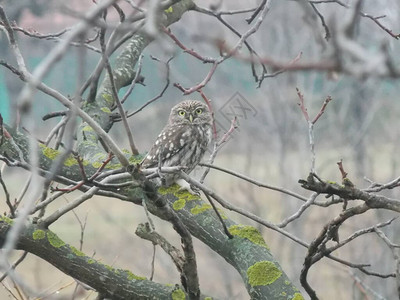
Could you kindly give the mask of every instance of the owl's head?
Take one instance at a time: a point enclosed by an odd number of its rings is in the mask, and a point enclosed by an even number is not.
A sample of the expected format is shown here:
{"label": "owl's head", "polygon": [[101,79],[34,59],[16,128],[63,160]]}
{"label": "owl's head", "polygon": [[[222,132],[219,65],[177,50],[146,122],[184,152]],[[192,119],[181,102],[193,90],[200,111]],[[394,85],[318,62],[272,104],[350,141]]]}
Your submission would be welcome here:
{"label": "owl's head", "polygon": [[182,124],[195,125],[212,124],[212,118],[207,106],[203,103],[199,101],[195,100],[186,100],[179,103],[172,108],[171,113],[169,119],[169,124]]}

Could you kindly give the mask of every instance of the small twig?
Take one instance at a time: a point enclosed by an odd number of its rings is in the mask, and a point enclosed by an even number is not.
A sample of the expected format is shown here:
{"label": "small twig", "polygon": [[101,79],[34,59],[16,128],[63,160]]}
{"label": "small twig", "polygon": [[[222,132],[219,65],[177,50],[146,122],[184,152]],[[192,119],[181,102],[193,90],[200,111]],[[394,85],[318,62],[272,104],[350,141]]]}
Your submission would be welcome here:
{"label": "small twig", "polygon": [[325,38],[327,42],[329,40],[331,36],[329,28],[326,23],[324,17],[315,6],[314,3],[309,2],[314,11],[317,15],[321,21],[323,27],[325,31]]}
{"label": "small twig", "polygon": [[12,204],[10,200],[10,195],[8,191],[7,187],[3,179],[1,169],[0,172],[0,183],[4,191],[6,198],[6,203],[10,210],[10,214],[12,218],[15,218],[15,208]]}
{"label": "small twig", "polygon": [[45,121],[52,118],[62,116],[66,116],[68,112],[69,111],[57,111],[59,112],[55,112],[49,113],[47,114],[42,117],[42,120]]}
{"label": "small twig", "polygon": [[337,162],[338,167],[342,177],[342,181],[343,180],[346,178],[347,178],[348,173],[344,170],[343,164],[343,160],[341,158],[341,160]]}
{"label": "small twig", "polygon": [[127,120],[126,114],[123,108],[120,100],[118,95],[117,86],[116,88],[113,72],[106,53],[106,46],[104,41],[105,35],[105,30],[102,29],[100,33],[100,43],[104,61],[105,61],[105,65],[107,70],[111,85],[112,94],[115,102],[117,106],[128,138],[132,154],[138,156],[139,152],[134,142],[132,132]]}
{"label": "small twig", "polygon": [[158,245],[170,256],[176,267],[180,273],[182,272],[185,259],[183,255],[180,250],[175,247],[166,239],[155,231],[151,229],[149,223],[144,223],[146,224],[140,223],[135,232],[136,235],[144,239],[151,241],[154,245]]}
{"label": "small twig", "polygon": [[212,200],[210,196],[206,193],[204,193],[207,199],[211,205],[218,218],[219,219],[221,224],[223,227],[225,234],[229,237],[227,238],[232,239],[233,237],[233,236],[229,231],[222,217],[218,211],[218,210]]}
{"label": "small twig", "polygon": [[79,217],[76,213],[75,210],[72,210],[73,213],[78,222],[80,227],[80,232],[79,249],[81,252],[83,248],[84,238],[85,229],[87,224],[87,220],[88,214],[86,213],[84,221],[82,222]]}
{"label": "small twig", "polygon": [[[164,87],[161,91],[157,96],[153,98],[148,101],[135,111],[131,113],[127,114],[127,116],[128,118],[138,113],[144,109],[146,107],[157,100],[161,98],[169,86],[170,82],[170,75],[169,77],[170,71],[170,67],[169,65],[170,61],[174,58],[173,56],[169,58],[164,64],[166,68],[166,83]],[[161,61],[157,58],[153,56],[151,56],[151,59],[155,60],[160,62]]]}
{"label": "small twig", "polygon": [[155,270],[155,265],[156,249],[156,244],[153,243],[153,252],[151,264],[151,272],[149,280],[152,281],[154,276]]}
{"label": "small twig", "polygon": [[205,102],[206,102],[209,112],[211,113],[213,126],[213,133],[214,141],[218,140],[217,139],[217,130],[215,120],[215,116],[213,108],[211,104],[211,100],[207,98],[207,97],[200,88],[198,91],[202,97]]}
{"label": "small twig", "polygon": [[[231,120],[231,125],[227,132],[226,132],[218,142],[215,138],[214,143],[214,147],[213,151],[210,156],[208,162],[209,165],[212,165],[218,152],[228,140],[230,138],[234,131],[237,127],[237,118],[236,116]],[[207,167],[203,173],[200,180],[200,183],[203,183],[206,177],[210,170],[210,167],[207,166]]]}
{"label": "small twig", "polygon": [[297,94],[299,98],[299,102],[297,103],[301,110],[308,125],[309,142],[311,154],[311,173],[316,174],[315,167],[316,156],[315,152],[314,131],[314,126],[315,124],[322,115],[323,114],[328,103],[332,100],[330,96],[327,97],[324,102],[320,110],[312,121],[310,118],[307,109],[304,102],[304,97],[300,90],[296,87]]}
{"label": "small twig", "polygon": [[[378,183],[368,180],[371,184],[368,188],[363,190],[363,191],[368,192],[377,192],[381,191],[385,189],[392,189],[400,186],[400,176],[387,183],[383,184]],[[365,179],[367,179],[366,177]]]}
{"label": "small twig", "polygon": [[374,230],[378,236],[382,239],[389,248],[392,253],[393,258],[395,262],[396,281],[397,289],[398,296],[400,297],[400,260],[399,251],[400,245],[399,245],[392,243],[382,230],[378,229],[378,226],[375,226]]}
{"label": "small twig", "polygon": [[94,174],[89,178],[87,178],[85,172],[84,168],[83,163],[80,157],[76,157],[76,159],[80,168],[83,180],[82,179],[79,183],[72,187],[64,188],[54,188],[53,191],[67,192],[67,193],[80,189],[84,184],[88,183],[92,183],[101,172],[112,159],[113,157],[112,153],[109,153],[107,159],[103,161],[102,165],[98,168]]}
{"label": "small twig", "polygon": [[304,202],[307,202],[308,200],[307,198],[298,194],[283,188],[278,187],[267,184],[256,180],[239,173],[232,170],[209,164],[210,163],[199,163],[200,166],[202,166],[217,170],[231,175],[246,181],[259,187],[265,188],[283,193],[298,199]]}
{"label": "small twig", "polygon": [[296,87],[297,94],[300,102],[298,104],[307,122],[310,122],[310,120],[307,109],[305,106],[304,102],[304,98],[303,94],[301,94],[300,90]]}
{"label": "small twig", "polygon": [[203,88],[211,79],[213,75],[216,70],[219,63],[223,61],[217,61],[216,63],[215,61],[207,74],[203,80],[204,81],[202,81],[196,85],[190,88],[186,88],[182,87],[179,83],[174,83],[174,86],[181,90],[182,91],[184,95],[188,95]]}
{"label": "small twig", "polygon": [[328,104],[332,99],[331,96],[328,96],[325,100],[320,110],[313,120],[312,121],[313,124],[315,124],[325,111],[325,109]]}
{"label": "small twig", "polygon": [[204,63],[215,63],[217,59],[213,58],[207,57],[202,56],[192,49],[190,49],[183,45],[183,43],[173,34],[169,28],[162,27],[162,31],[170,37],[175,43],[175,44],[187,53],[200,60]]}
{"label": "small twig", "polygon": [[317,193],[313,193],[307,201],[307,202],[304,203],[297,212],[292,215],[281,222],[282,223],[277,224],[278,227],[283,228],[293,221],[299,218],[306,209],[312,205],[313,205],[315,201],[319,194]]}
{"label": "small twig", "polygon": [[[24,252],[18,260],[14,263],[12,263],[14,264],[10,267],[14,270],[26,257],[28,253],[29,252],[25,251]],[[0,278],[0,282],[1,282],[7,277],[8,273],[8,271],[6,271]]]}
{"label": "small twig", "polygon": [[137,64],[137,68],[136,73],[128,89],[124,95],[121,99],[121,104],[125,104],[124,103],[132,92],[136,84],[139,80],[141,80],[140,76],[142,67],[142,61],[143,55],[140,55]]}
{"label": "small twig", "polygon": [[267,1],[268,0],[262,0],[258,7],[257,7],[253,13],[250,17],[246,19],[246,22],[249,24],[251,24],[253,21],[262,10],[265,5]]}

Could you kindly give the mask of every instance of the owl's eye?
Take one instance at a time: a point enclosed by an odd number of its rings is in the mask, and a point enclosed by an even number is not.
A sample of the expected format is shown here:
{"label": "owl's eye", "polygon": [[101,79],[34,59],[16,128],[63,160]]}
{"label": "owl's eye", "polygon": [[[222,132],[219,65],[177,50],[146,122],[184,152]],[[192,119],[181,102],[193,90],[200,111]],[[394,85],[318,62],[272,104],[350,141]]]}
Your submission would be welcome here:
{"label": "owl's eye", "polygon": [[179,110],[178,113],[178,115],[183,117],[184,115],[185,117],[185,111],[181,110]]}
{"label": "owl's eye", "polygon": [[203,109],[199,108],[197,109],[196,110],[196,114],[200,115],[201,114],[203,113]]}

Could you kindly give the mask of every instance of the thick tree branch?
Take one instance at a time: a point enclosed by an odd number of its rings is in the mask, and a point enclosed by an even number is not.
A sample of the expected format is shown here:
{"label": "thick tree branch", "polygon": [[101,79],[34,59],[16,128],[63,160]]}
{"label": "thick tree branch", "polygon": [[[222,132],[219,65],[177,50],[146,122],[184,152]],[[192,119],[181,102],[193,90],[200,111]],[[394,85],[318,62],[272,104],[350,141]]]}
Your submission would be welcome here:
{"label": "thick tree branch", "polygon": [[[157,283],[148,280],[144,277],[138,276],[127,270],[117,269],[99,262],[88,256],[61,240],[56,234],[49,230],[44,230],[35,225],[28,225],[22,232],[15,249],[27,251],[47,261],[66,274],[90,286],[102,295],[114,299],[168,299],[172,297],[177,288]],[[12,220],[3,217],[0,221],[0,247],[12,225]],[[181,288],[178,294],[185,295],[184,291]],[[200,298],[204,299],[205,295]]]}

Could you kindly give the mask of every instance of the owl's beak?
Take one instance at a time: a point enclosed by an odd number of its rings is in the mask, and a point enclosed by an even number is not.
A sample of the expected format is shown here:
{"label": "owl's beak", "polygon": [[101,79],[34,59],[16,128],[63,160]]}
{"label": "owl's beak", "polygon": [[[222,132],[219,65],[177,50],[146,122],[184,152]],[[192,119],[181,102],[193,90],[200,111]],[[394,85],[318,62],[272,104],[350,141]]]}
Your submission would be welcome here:
{"label": "owl's beak", "polygon": [[192,114],[189,114],[189,120],[192,124],[193,121],[193,117]]}

